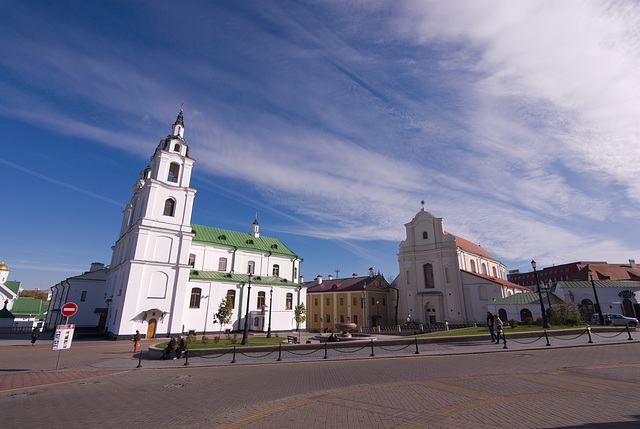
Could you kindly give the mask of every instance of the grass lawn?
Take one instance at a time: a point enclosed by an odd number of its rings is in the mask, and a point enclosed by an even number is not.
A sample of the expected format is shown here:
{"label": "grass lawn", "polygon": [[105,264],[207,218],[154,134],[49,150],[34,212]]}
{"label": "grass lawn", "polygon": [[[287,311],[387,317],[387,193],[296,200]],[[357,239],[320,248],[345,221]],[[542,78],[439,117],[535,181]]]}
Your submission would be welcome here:
{"label": "grass lawn", "polygon": [[[473,335],[484,334],[488,335],[489,331],[487,327],[480,327],[476,328],[467,328],[423,334],[418,335],[418,337],[435,337],[452,336]],[[504,334],[523,332],[531,332],[538,331],[542,332],[543,330],[542,326],[534,325],[520,325],[512,329],[509,325],[504,325]],[[586,325],[579,325],[573,326],[561,325],[553,326],[553,324],[549,330],[573,329],[586,328]]]}
{"label": "grass lawn", "polygon": [[[218,343],[214,343],[213,337],[210,337],[208,343],[203,343],[200,339],[188,344],[189,349],[201,349],[220,348],[233,347],[234,345],[231,341],[223,336]],[[276,346],[282,344],[287,339],[286,336],[282,337],[278,337],[272,336],[272,338],[258,337],[248,337],[248,346]],[[247,347],[240,344],[242,340],[242,335],[237,335],[235,346],[240,347]],[[167,346],[168,342],[155,344],[155,347],[164,348]]]}

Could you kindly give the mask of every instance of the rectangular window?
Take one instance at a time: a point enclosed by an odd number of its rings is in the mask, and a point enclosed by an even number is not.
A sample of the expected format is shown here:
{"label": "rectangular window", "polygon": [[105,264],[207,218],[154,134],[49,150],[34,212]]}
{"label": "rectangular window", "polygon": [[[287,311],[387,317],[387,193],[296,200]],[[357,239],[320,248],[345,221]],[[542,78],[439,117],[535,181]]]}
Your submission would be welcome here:
{"label": "rectangular window", "polygon": [[226,271],[227,267],[227,259],[223,257],[219,258],[219,264],[218,271]]}
{"label": "rectangular window", "polygon": [[372,306],[376,304],[376,302],[375,297],[371,297],[371,304]]}
{"label": "rectangular window", "polygon": [[82,291],[80,301],[85,301],[86,299],[87,291]]}
{"label": "rectangular window", "polygon": [[318,298],[315,298],[314,301],[314,306],[318,306]]}
{"label": "rectangular window", "polygon": [[259,292],[258,294],[257,303],[257,307],[258,309],[262,309],[265,305],[265,292]]}
{"label": "rectangular window", "polygon": [[340,298],[340,306],[343,306],[344,304],[344,298]]}
{"label": "rectangular window", "polygon": [[253,261],[249,261],[248,263],[247,274],[255,274],[255,262]]}
{"label": "rectangular window", "polygon": [[279,276],[279,264],[278,266],[277,264],[273,266],[273,274],[271,275],[275,276]]}
{"label": "rectangular window", "polygon": [[190,254],[189,256],[188,265],[192,267],[192,269],[195,265],[195,258],[196,260],[195,254]]}
{"label": "rectangular window", "polygon": [[201,290],[200,288],[192,288],[190,300],[190,308],[200,308]]}
{"label": "rectangular window", "polygon": [[386,304],[386,298],[382,298],[382,305],[385,306]]}
{"label": "rectangular window", "polygon": [[357,297],[354,297],[353,300],[353,306],[357,306]]}
{"label": "rectangular window", "polygon": [[287,310],[291,310],[292,308],[292,303],[293,297],[292,293],[287,293],[286,296],[286,308]]}
{"label": "rectangular window", "polygon": [[357,315],[353,315],[353,319],[355,324],[359,323],[358,322],[358,320]]}
{"label": "rectangular window", "polygon": [[[434,288],[435,286],[433,270],[433,265],[429,263],[423,265],[425,281],[425,288]],[[475,273],[475,270],[471,270],[474,271]]]}
{"label": "rectangular window", "polygon": [[234,290],[228,290],[227,293],[226,298],[227,296],[227,301],[231,303],[231,308],[234,309],[235,307],[235,301],[236,291]]}
{"label": "rectangular window", "polygon": [[330,298],[326,298],[326,305],[329,306],[330,306]]}
{"label": "rectangular window", "polygon": [[344,323],[344,315],[340,315],[340,323]]}
{"label": "rectangular window", "polygon": [[314,314],[314,322],[318,322],[318,314]]}
{"label": "rectangular window", "polygon": [[328,314],[326,314],[326,318],[325,321],[326,323],[330,323],[330,315]]}

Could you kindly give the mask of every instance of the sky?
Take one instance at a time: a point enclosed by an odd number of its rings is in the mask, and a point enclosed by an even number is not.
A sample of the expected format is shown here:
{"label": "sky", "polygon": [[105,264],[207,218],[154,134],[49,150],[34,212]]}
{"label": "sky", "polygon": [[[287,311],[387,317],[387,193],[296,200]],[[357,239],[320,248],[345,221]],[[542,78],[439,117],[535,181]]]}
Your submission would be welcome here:
{"label": "sky", "polygon": [[627,262],[640,256],[640,3],[632,1],[334,1],[83,1],[0,2],[0,148],[2,196],[0,257],[10,269],[9,280],[21,281],[25,289],[45,288],[88,270],[92,262],[108,263],[133,186],[161,138],[167,136],[184,101],[185,138],[195,161],[191,184],[197,191],[192,222],[248,233],[257,213],[261,234],[278,238],[304,260],[300,270],[306,281],[321,275],[366,275],[370,266],[392,280],[398,273],[397,251],[408,224],[422,207],[444,220],[445,230],[480,245],[510,269],[529,270],[532,258],[540,267],[577,261]]}

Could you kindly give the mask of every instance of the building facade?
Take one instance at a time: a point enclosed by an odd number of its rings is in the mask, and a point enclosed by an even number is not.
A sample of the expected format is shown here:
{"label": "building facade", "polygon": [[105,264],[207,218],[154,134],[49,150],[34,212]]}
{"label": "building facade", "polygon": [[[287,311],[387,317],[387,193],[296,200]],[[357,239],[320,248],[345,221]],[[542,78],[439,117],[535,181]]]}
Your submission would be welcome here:
{"label": "building facade", "polygon": [[307,288],[307,329],[312,332],[340,332],[335,327],[335,323],[355,323],[358,328],[376,328],[380,326],[388,326],[393,319],[390,315],[392,311],[390,300],[390,286],[381,274],[375,275],[372,268],[369,276],[360,276],[353,274],[351,278],[334,279],[330,275],[326,281],[320,274],[314,281],[303,283]]}
{"label": "building facade", "polygon": [[443,218],[437,218],[423,209],[416,214],[412,221],[406,224],[406,239],[400,243],[398,256],[399,274],[393,285],[400,290],[399,310],[401,315],[409,321],[425,324],[440,322],[447,322],[451,324],[484,323],[489,302],[514,294],[530,290],[508,281],[506,275],[506,267],[480,246],[444,231]]}
{"label": "building facade", "polygon": [[[106,330],[113,337],[128,337],[138,330],[148,337],[189,332],[213,332],[224,329],[243,330],[245,322],[253,332],[266,330],[265,320],[271,311],[272,329],[285,331],[295,328],[294,307],[306,301],[306,289],[297,280],[302,259],[277,239],[261,236],[257,217],[247,233],[191,224],[192,209],[196,190],[190,187],[191,173],[195,160],[189,156],[189,147],[184,139],[184,119],[182,109],[172,127],[172,133],[160,141],[147,168],[143,170],[135,185],[130,203],[126,206],[118,239],[113,247],[113,254],[106,281]],[[225,326],[213,325],[214,315],[225,297],[233,304],[232,320]]]}

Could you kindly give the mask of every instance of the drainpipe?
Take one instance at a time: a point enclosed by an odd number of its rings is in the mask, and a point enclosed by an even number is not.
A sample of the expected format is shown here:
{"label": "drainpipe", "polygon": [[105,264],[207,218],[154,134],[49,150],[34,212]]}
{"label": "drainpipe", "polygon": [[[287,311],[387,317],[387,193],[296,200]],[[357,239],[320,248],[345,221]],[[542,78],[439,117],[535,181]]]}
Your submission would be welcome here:
{"label": "drainpipe", "polygon": [[231,273],[235,273],[235,261],[236,253],[238,249],[238,248],[234,246],[234,251],[232,257],[231,269],[230,271]]}

